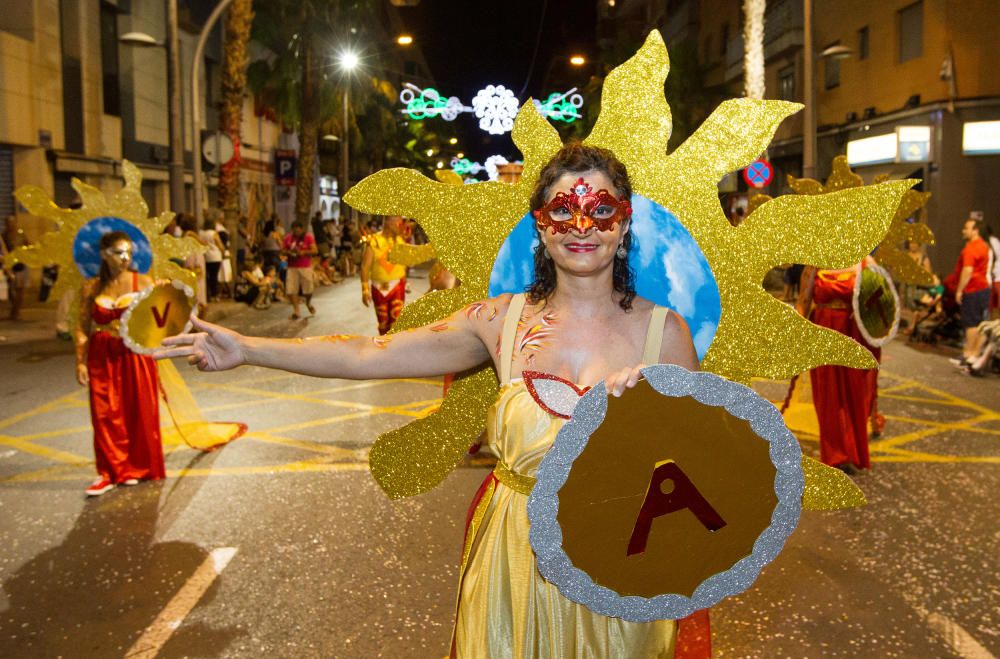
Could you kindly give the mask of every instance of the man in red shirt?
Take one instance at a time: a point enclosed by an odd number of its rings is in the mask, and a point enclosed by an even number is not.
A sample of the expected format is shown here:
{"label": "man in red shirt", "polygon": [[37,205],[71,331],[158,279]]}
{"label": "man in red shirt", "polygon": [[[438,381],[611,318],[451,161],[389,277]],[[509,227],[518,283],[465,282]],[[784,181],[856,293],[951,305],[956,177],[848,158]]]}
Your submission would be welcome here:
{"label": "man in red shirt", "polygon": [[305,300],[307,309],[313,316],[317,312],[311,303],[314,286],[312,258],[318,251],[314,238],[306,232],[305,224],[301,221],[295,221],[292,225],[292,233],[286,236],[283,243],[283,253],[288,257],[288,269],[286,279],[286,291],[293,306],[292,320],[299,320],[299,297],[300,291]]}
{"label": "man in red shirt", "polygon": [[965,331],[965,342],[962,359],[952,361],[963,368],[973,361],[979,350],[980,339],[977,328],[980,323],[988,319],[990,291],[988,276],[990,248],[981,237],[981,232],[984,228],[983,221],[969,218],[964,224],[962,234],[967,243],[961,252],[952,277],[958,280],[955,297],[961,308],[961,318]]}

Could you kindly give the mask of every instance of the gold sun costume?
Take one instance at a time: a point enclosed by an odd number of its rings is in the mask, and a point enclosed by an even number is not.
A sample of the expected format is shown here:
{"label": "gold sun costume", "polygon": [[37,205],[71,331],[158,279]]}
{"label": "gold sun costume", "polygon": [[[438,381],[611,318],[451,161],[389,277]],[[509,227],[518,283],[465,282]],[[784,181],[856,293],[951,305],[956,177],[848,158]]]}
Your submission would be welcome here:
{"label": "gold sun costume", "polygon": [[[698,244],[718,284],[722,317],[701,369],[745,384],[755,377],[787,378],[823,363],[870,369],[875,366],[871,353],[839,333],[813,325],[765,291],[759,283],[773,266],[793,262],[828,268],[850,267],[879,244],[912,181],[889,182],[823,194],[786,196],[763,204],[739,228],[730,225],[719,206],[717,183],[722,176],[747,166],[768,146],[779,123],[802,106],[785,101],[727,100],[679,147],[667,153],[672,118],[662,90],[669,68],[666,46],[655,30],[635,56],[607,75],[603,85],[600,115],[584,143],[609,149],[627,166],[634,192],[674,213]],[[686,645],[684,634],[674,635],[687,619],[638,624],[605,617],[569,600],[539,574],[529,540],[527,502],[538,466],[564,424],[541,409],[522,383],[509,381],[514,328],[503,331],[500,388],[490,365],[458,376],[436,412],[380,436],[368,456],[372,475],[391,499],[424,493],[442,482],[484,430],[501,462],[483,484],[468,520],[453,650],[461,657],[669,656]],[[517,183],[488,182],[459,186],[434,181],[410,169],[385,169],[364,179],[345,195],[346,202],[363,213],[413,217],[424,227],[441,262],[463,282],[458,287],[427,294],[406,307],[393,332],[429,325],[489,296],[490,273],[505,240],[527,212],[541,169],[563,145],[558,135],[529,100],[518,114],[511,137],[524,156],[524,173]],[[827,510],[863,505],[864,496],[845,474],[808,457],[800,459],[805,483],[801,504],[805,510]],[[511,304],[507,321],[515,325],[519,312]]]}
{"label": "gold sun costume", "polygon": [[[517,326],[525,301],[524,293],[512,297],[503,328],[500,356],[502,392],[489,413],[487,449],[499,456],[498,466],[483,484],[467,533],[454,646],[458,657],[672,657],[676,622],[667,619],[650,623],[634,623],[594,613],[584,605],[570,601],[538,572],[529,540],[527,501],[539,463],[565,422],[544,410],[529,393],[523,381],[509,378]],[[644,364],[658,362],[666,308],[655,307],[642,356]]]}

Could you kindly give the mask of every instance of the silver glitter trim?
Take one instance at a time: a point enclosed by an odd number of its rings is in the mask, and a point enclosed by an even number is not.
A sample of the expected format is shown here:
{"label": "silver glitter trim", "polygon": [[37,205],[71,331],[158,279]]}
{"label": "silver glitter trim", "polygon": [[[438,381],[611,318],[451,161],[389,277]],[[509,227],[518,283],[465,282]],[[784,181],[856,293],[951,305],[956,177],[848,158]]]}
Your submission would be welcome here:
{"label": "silver glitter trim", "polygon": [[530,540],[541,575],[554,584],[564,596],[600,614],[635,622],[682,618],[700,609],[711,607],[726,597],[739,594],[751,586],[764,566],[775,558],[796,526],[801,512],[804,483],[801,449],[776,407],[747,387],[706,372],[690,372],[676,365],[655,365],[642,369],[643,376],[658,393],[670,397],[690,396],[704,404],[724,408],[735,417],[748,421],[754,432],[770,443],[769,455],[776,468],[774,488],[778,500],[769,525],[755,541],[751,554],[738,561],[729,569],[709,577],[696,588],[691,597],[678,594],[664,594],[650,598],[622,595],[593,581],[590,576],[574,566],[562,548],[562,534],[557,520],[559,491],[566,481],[573,463],[583,450],[590,436],[603,422],[607,409],[607,394],[603,383],[599,383],[581,398],[572,417],[559,432],[552,447],[543,458],[537,472],[537,482],[530,495],[527,508],[530,525]]}

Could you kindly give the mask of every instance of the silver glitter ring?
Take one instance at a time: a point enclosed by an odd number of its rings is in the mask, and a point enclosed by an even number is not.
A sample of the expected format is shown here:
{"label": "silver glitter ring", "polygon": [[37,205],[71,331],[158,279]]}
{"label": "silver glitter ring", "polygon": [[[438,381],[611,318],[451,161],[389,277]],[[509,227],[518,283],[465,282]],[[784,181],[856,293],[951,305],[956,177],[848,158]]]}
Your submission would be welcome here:
{"label": "silver glitter ring", "polygon": [[747,421],[755,433],[769,443],[769,456],[776,469],[774,488],[777,500],[770,525],[757,537],[750,555],[739,560],[731,568],[705,579],[689,597],[678,594],[664,594],[653,597],[625,596],[598,584],[586,573],[574,566],[562,547],[562,533],[557,520],[559,508],[558,492],[565,483],[574,462],[584,449],[590,436],[603,422],[607,409],[607,393],[603,383],[599,383],[580,399],[571,419],[564,425],[538,468],[537,481],[529,498],[527,509],[530,525],[529,537],[540,573],[566,597],[600,614],[635,622],[683,618],[697,610],[709,608],[725,598],[742,592],[750,587],[764,566],[775,558],[796,526],[801,512],[804,483],[801,448],[776,408],[749,388],[708,372],[691,372],[676,365],[655,365],[641,370],[652,389],[667,397],[691,397],[703,404],[726,409],[733,416]]}

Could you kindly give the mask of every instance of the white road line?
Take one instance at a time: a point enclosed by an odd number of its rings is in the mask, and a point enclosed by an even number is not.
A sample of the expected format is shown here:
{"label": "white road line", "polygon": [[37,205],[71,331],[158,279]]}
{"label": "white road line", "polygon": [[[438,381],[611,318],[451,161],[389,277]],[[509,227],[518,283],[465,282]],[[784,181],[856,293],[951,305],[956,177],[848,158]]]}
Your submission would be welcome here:
{"label": "white road line", "polygon": [[226,567],[237,551],[233,546],[214,549],[161,612],[154,621],[126,653],[124,657],[145,659],[155,657],[211,585]]}
{"label": "white road line", "polygon": [[964,659],[996,659],[994,655],[962,627],[957,623],[945,615],[930,612],[920,604],[913,601],[913,597],[904,595],[903,599],[907,601],[917,613],[937,635],[943,639],[956,655]]}
{"label": "white road line", "polygon": [[966,659],[995,659],[994,655],[957,623],[945,616],[937,613],[925,614],[928,625],[943,638],[959,657]]}

